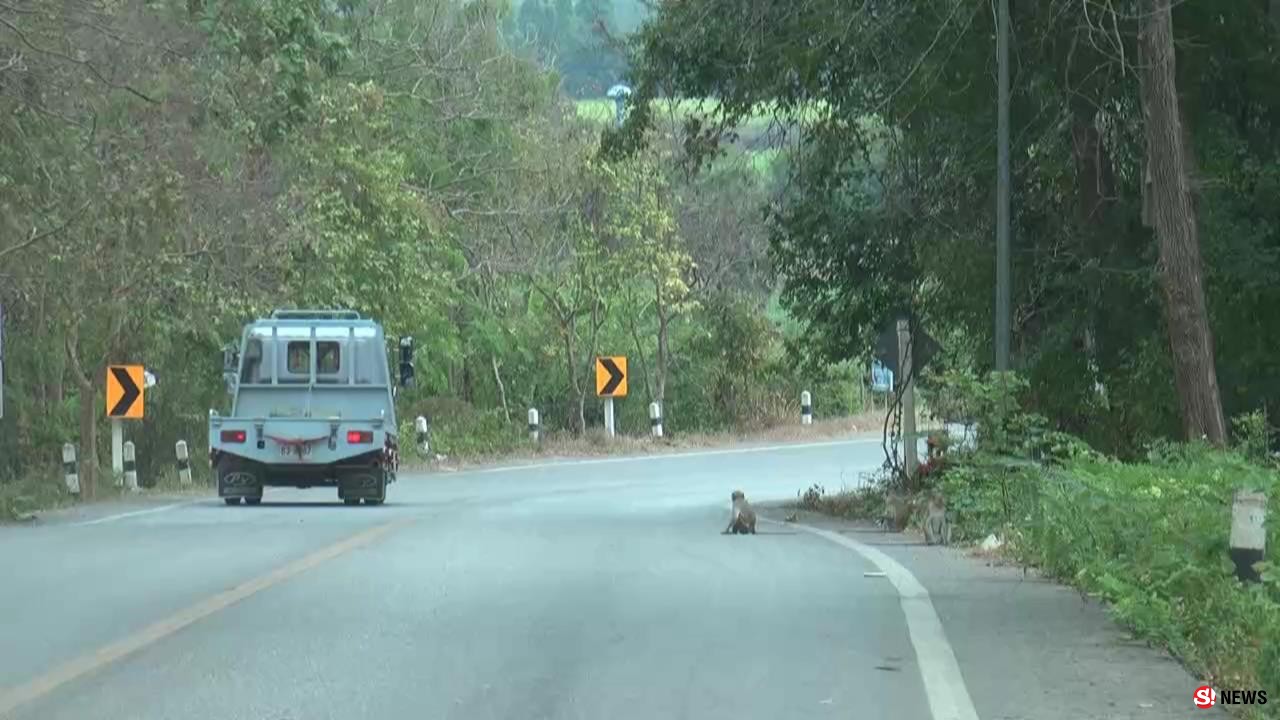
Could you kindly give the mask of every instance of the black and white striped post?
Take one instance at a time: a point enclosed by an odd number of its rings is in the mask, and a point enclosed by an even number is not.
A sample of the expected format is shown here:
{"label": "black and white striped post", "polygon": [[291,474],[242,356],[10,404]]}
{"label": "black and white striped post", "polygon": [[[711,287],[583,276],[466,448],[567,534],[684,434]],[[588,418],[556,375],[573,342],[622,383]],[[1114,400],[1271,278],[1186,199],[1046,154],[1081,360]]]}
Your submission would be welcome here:
{"label": "black and white striped post", "polygon": [[70,493],[78,495],[80,492],[80,485],[76,457],[76,449],[74,444],[70,443],[65,443],[62,448],[62,458],[66,487]]}
{"label": "black and white striped post", "polygon": [[429,455],[430,446],[429,445],[429,424],[427,420],[424,416],[418,416],[415,420],[415,429],[417,437],[417,443],[420,450],[424,456]]}
{"label": "black and white striped post", "polygon": [[185,440],[178,440],[175,445],[175,452],[177,463],[177,468],[179,483],[184,486],[191,485],[192,481],[188,446]]}
{"label": "black and white striped post", "polygon": [[663,422],[661,412],[661,407],[657,401],[649,403],[649,414],[653,437],[659,438],[663,438]]}
{"label": "black and white striped post", "polygon": [[138,490],[138,484],[136,470],[136,452],[134,443],[131,441],[126,441],[123,445],[123,469],[124,485],[127,491],[134,491]]}
{"label": "black and white striped post", "polygon": [[1253,492],[1241,490],[1236,492],[1233,501],[1231,527],[1229,539],[1229,555],[1235,564],[1237,577],[1244,582],[1260,582],[1260,576],[1254,565],[1264,559],[1266,535],[1265,525],[1266,505],[1266,495],[1262,492]]}
{"label": "black and white striped post", "polygon": [[802,411],[801,421],[802,425],[808,425],[812,424],[812,403],[811,394],[808,390],[801,392],[801,413]]}
{"label": "black and white striped post", "polygon": [[537,443],[540,441],[540,437],[541,431],[539,413],[536,408],[530,408],[527,413],[527,417],[529,437],[532,442]]}

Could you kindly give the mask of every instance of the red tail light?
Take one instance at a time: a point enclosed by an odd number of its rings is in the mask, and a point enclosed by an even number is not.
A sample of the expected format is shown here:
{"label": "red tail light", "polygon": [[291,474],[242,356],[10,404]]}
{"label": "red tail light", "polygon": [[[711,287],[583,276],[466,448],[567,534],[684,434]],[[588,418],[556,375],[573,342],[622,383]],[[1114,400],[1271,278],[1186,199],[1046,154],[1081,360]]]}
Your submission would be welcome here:
{"label": "red tail light", "polygon": [[347,442],[350,444],[368,444],[373,442],[373,435],[372,431],[350,430],[347,434]]}
{"label": "red tail light", "polygon": [[247,433],[243,430],[221,430],[220,437],[222,442],[233,443],[242,443],[246,441]]}

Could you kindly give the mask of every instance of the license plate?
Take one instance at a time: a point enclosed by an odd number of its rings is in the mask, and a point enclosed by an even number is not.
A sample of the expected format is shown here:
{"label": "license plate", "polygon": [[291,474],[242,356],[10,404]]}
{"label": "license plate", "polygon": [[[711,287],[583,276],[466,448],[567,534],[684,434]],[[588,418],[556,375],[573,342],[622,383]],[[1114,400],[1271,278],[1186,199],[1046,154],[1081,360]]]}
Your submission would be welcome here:
{"label": "license plate", "polygon": [[311,455],[311,447],[309,444],[299,445],[283,445],[279,445],[280,454],[283,456],[297,456],[300,454],[305,457]]}

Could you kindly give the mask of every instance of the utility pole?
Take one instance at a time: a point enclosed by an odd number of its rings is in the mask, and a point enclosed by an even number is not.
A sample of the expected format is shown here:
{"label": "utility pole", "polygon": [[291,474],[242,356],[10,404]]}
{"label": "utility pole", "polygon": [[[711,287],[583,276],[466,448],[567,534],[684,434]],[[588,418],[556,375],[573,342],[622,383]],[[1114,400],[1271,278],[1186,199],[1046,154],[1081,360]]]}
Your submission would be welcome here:
{"label": "utility pole", "polygon": [[897,321],[899,375],[905,383],[902,394],[902,435],[905,469],[909,483],[914,481],[918,464],[915,418],[914,385],[912,354],[912,340],[914,333],[910,320],[904,318]]}
{"label": "utility pole", "polygon": [[995,344],[995,366],[997,371],[1008,371],[1011,326],[1010,315],[1011,294],[1010,283],[1010,209],[1009,88],[1009,69],[1008,65],[1009,25],[1008,0],[999,0],[997,43],[998,69],[998,163],[996,240],[997,246]]}

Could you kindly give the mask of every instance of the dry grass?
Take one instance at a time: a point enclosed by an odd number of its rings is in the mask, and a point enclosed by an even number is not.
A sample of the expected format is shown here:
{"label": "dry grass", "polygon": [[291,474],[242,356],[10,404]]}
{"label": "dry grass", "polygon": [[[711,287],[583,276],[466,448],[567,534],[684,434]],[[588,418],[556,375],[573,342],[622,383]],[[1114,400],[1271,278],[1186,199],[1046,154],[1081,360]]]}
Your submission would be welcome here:
{"label": "dry grass", "polygon": [[875,520],[882,516],[884,508],[884,498],[879,488],[872,484],[865,485],[854,488],[844,488],[832,493],[826,492],[825,488],[815,484],[799,494],[797,501],[788,506],[794,509],[800,509],[828,516],[849,520]]}
{"label": "dry grass", "polygon": [[403,461],[407,469],[420,469],[428,466],[439,470],[459,470],[519,461],[570,459],[617,456],[642,456],[750,444],[782,444],[828,440],[858,436],[879,435],[882,418],[870,413],[845,418],[816,420],[811,425],[803,426],[797,421],[758,429],[724,433],[683,433],[658,439],[647,436],[620,435],[610,439],[605,436],[603,429],[593,428],[582,436],[556,434],[545,436],[538,447],[531,445],[512,453],[481,457],[449,458],[429,463],[418,461]]}
{"label": "dry grass", "polygon": [[0,523],[33,519],[38,512],[66,505],[74,500],[67,491],[59,473],[60,469],[51,467],[28,475],[20,479],[7,480],[0,483]]}

